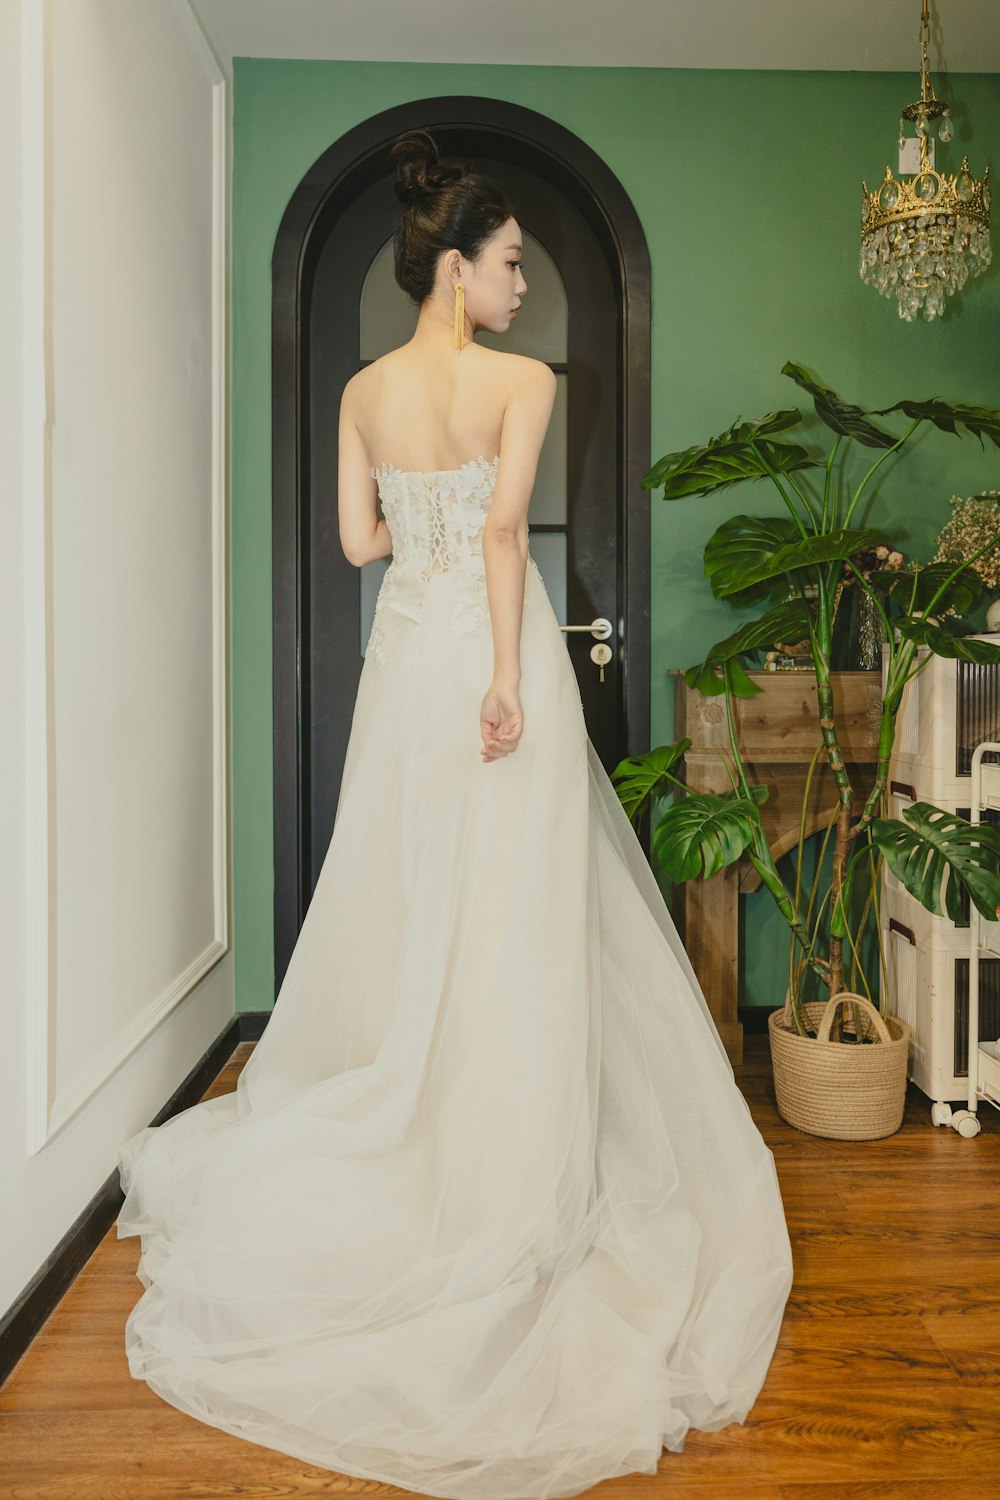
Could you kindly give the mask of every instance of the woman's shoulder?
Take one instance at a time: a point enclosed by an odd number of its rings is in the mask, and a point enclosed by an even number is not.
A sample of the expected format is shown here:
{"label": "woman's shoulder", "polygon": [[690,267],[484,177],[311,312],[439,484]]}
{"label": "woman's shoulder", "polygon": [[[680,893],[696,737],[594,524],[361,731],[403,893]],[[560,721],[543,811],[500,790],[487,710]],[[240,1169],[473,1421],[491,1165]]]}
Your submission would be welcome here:
{"label": "woman's shoulder", "polygon": [[504,361],[509,370],[526,378],[541,371],[550,369],[549,365],[541,360],[530,356],[504,351],[487,350],[491,354],[495,354],[498,359]]}
{"label": "woman's shoulder", "polygon": [[501,358],[511,362],[506,368],[505,384],[508,402],[513,399],[542,400],[553,399],[557,385],[557,378],[550,365],[545,361],[525,355],[502,353]]}
{"label": "woman's shoulder", "polygon": [[480,352],[489,357],[491,371],[512,390],[528,387],[533,389],[555,382],[555,377],[549,364],[542,360],[530,356],[504,351],[482,348]]}

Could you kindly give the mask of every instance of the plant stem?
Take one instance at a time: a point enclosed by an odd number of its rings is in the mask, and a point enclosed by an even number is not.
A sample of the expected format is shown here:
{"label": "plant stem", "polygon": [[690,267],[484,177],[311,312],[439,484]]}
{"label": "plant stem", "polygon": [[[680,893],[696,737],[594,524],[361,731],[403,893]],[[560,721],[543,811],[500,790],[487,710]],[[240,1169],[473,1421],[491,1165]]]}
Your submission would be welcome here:
{"label": "plant stem", "polygon": [[[828,843],[835,825],[832,821],[825,830],[814,874],[806,920],[807,927],[813,919],[813,909],[815,905],[821,873]],[[812,942],[814,943],[818,928],[819,920],[818,915],[813,927],[813,935]]]}
{"label": "plant stem", "polygon": [[888,967],[882,936],[880,907],[878,893],[883,857],[880,849],[873,854],[873,845],[869,838],[868,847],[871,878],[870,890],[875,913],[875,927],[879,951],[880,979],[888,993],[889,980]]}
{"label": "plant stem", "polygon": [[[765,836],[756,804],[753,804],[755,812],[753,823],[753,847],[746,850],[747,857],[770,892],[784,918],[794,934],[802,941],[806,931],[801,915],[793,902],[778,872]],[[744,796],[753,803],[749,785],[736,734],[732,704],[731,667],[726,661],[723,665],[727,724],[732,756],[737,769]],[[819,961],[809,960],[814,966]]]}
{"label": "plant stem", "polygon": [[848,527],[861,495],[869,480],[883,462],[906,442],[922,418],[917,418],[898,441],[890,447],[884,450],[862,479],[849,505],[844,522],[844,526]]}
{"label": "plant stem", "polygon": [[[813,639],[813,656],[816,679],[819,722],[830,768],[837,786],[839,804],[836,823],[837,831],[832,870],[832,899],[836,906],[844,876],[850,842],[850,832],[854,794],[845,768],[837,730],[829,662],[829,632],[828,601],[822,586],[816,633],[820,640]],[[831,995],[843,986],[842,939],[831,934],[829,954]]]}
{"label": "plant stem", "polygon": [[721,747],[715,747],[717,756],[722,763],[730,780],[731,786],[733,790],[741,790],[738,779],[732,768],[730,762],[725,756]]}
{"label": "plant stem", "polygon": [[[749,445],[755,453],[771,478],[794,520],[802,537],[806,538],[809,534],[798,511],[784,489],[775,472],[768,463],[756,442],[751,439]],[[815,527],[815,516],[808,498],[801,493],[790,479],[789,481],[800,497]]]}
{"label": "plant stem", "polygon": [[830,513],[830,495],[832,479],[832,468],[842,435],[837,433],[827,461],[822,512],[821,531],[827,532]]}
{"label": "plant stem", "polygon": [[919,674],[934,659],[931,651],[913,672],[909,671],[916,652],[916,642],[903,640],[889,667],[880,720],[876,776],[859,820],[849,834],[852,840],[865,833],[882,800],[886,788],[890,759],[895,736],[896,721],[905,685]]}
{"label": "plant stem", "polygon": [[[870,910],[873,904],[873,892],[870,888],[866,895],[865,903],[859,919],[858,926],[859,941],[867,926]],[[852,959],[850,985],[851,990],[856,988],[855,980],[856,974],[860,974],[861,978],[865,979],[864,972],[856,949],[852,942]],[[865,987],[869,999],[873,998],[866,982]],[[871,846],[869,840],[869,852]]]}
{"label": "plant stem", "polygon": [[731,667],[729,662],[724,662],[723,667],[723,675],[725,686],[725,702],[728,734],[733,758],[738,772],[740,783],[744,796],[752,800],[750,789],[736,735],[732,703],[732,690]]}
{"label": "plant stem", "polygon": [[805,832],[809,794],[817,761],[825,748],[821,740],[812,755],[806,775],[802,801],[800,820],[796,867],[796,879],[794,897],[797,906],[799,904],[801,891],[801,870],[804,854]]}
{"label": "plant stem", "polygon": [[[871,1001],[872,997],[867,978],[861,965],[858,948],[851,934],[850,927],[847,920],[848,914],[845,909],[844,913],[846,934],[852,955],[852,980],[845,988],[853,989],[853,979],[855,972],[860,975],[867,998]],[[859,938],[864,929],[864,923],[867,910],[867,902],[858,926]],[[859,1017],[855,1015],[856,1034],[860,1034],[859,1030],[860,1024]]]}
{"label": "plant stem", "polygon": [[[830,966],[827,960],[816,958],[814,954],[820,919],[826,898],[822,901],[810,936],[809,929],[830,834],[833,828],[832,822],[824,832],[811,887],[809,904],[804,921],[805,936],[798,933],[794,934],[794,940],[798,941],[803,950],[803,957],[795,967],[795,978],[791,1003],[792,1014],[800,1035],[807,1035],[802,1019],[802,997],[800,993],[801,976],[805,968],[810,966],[827,984],[829,980]],[[824,747],[821,742],[819,749],[821,753]],[[814,1031],[807,1034],[815,1035]]]}

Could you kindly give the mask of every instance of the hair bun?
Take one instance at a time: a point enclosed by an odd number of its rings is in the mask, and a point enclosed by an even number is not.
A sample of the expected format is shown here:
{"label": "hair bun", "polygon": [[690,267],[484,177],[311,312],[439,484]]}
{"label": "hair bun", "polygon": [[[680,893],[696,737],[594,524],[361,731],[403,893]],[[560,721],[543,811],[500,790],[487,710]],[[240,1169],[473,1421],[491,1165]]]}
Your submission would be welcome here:
{"label": "hair bun", "polygon": [[466,170],[460,162],[442,161],[435,142],[427,130],[416,130],[398,139],[391,150],[390,157],[396,168],[396,193],[405,202],[416,202],[432,195],[463,176]]}
{"label": "hair bun", "polygon": [[466,173],[465,167],[460,162],[440,162],[426,172],[424,180],[430,190],[438,190],[445,187],[451,182],[460,180]]}

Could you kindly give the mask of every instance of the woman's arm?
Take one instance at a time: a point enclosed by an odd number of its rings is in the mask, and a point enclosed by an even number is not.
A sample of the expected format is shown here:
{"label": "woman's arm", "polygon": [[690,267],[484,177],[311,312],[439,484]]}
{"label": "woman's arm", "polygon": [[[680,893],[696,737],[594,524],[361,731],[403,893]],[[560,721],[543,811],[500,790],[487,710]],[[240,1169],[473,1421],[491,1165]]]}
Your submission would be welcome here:
{"label": "woman's arm", "polygon": [[528,547],[528,512],[542,444],[550,421],[557,385],[556,377],[547,364],[524,357],[517,384],[505,408],[499,451],[499,463],[492,501],[483,532],[482,543],[494,649],[494,682],[516,686],[520,680],[520,639]]}
{"label": "woman's arm", "polygon": [[390,555],[392,551],[392,539],[386,522],[376,515],[377,485],[370,472],[371,462],[354,420],[354,404],[358,394],[359,372],[348,381],[342,393],[339,418],[338,457],[338,517],[340,542],[344,554],[351,563],[360,567],[370,561]]}

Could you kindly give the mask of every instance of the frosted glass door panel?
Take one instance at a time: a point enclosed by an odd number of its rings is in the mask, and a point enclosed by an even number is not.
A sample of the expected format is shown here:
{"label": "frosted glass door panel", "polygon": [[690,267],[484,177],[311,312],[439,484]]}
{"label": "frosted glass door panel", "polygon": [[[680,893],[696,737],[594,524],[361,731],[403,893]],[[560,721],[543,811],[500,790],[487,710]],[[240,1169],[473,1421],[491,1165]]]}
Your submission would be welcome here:
{"label": "frosted glass door panel", "polygon": [[373,360],[409,341],[414,332],[418,311],[414,303],[395,281],[392,237],[383,244],[372,262],[363,283],[360,302],[360,357],[363,362]]}

